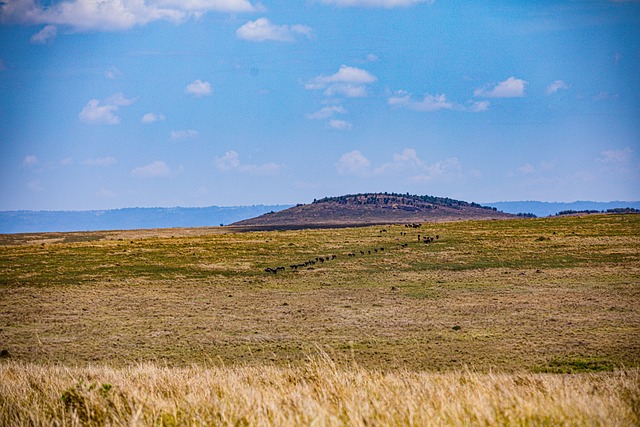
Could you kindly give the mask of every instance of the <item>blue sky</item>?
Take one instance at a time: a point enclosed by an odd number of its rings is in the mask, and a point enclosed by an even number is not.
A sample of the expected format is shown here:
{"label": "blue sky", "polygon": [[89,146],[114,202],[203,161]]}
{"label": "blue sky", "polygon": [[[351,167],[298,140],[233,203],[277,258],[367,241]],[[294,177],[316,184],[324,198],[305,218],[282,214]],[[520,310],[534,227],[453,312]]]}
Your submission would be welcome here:
{"label": "blue sky", "polygon": [[337,0],[281,1],[225,0],[68,0],[64,1],[0,0],[0,210],[78,210],[129,207],[193,206],[308,203],[315,198],[358,192],[380,191],[436,195],[484,203],[508,200],[575,201],[640,200],[640,3],[620,1],[505,1]]}

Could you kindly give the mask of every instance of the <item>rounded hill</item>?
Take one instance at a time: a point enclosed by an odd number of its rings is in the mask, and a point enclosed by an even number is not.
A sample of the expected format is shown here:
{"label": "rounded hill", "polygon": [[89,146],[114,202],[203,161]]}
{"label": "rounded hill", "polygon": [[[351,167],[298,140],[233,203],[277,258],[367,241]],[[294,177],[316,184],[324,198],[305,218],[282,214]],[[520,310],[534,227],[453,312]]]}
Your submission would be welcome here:
{"label": "rounded hill", "polygon": [[277,212],[271,212],[254,218],[236,222],[231,226],[254,227],[269,229],[286,229],[312,227],[333,227],[382,224],[450,221],[476,219],[504,219],[516,217],[513,215],[498,211],[494,208],[482,206],[478,204],[448,198],[394,193],[365,193],[323,198],[308,204],[302,204]]}

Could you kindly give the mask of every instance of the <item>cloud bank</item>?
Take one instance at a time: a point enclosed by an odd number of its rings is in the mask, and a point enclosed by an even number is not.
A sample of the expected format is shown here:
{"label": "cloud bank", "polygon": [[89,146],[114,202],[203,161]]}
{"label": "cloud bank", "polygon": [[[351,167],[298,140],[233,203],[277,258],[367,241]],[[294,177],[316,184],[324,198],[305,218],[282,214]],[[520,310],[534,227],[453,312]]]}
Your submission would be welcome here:
{"label": "cloud bank", "polygon": [[0,3],[0,22],[39,25],[63,26],[75,31],[117,31],[148,24],[155,21],[164,20],[178,23],[193,16],[197,17],[208,12],[224,12],[228,13],[245,12],[254,12],[259,9],[246,0],[103,0],[99,1],[91,0],[71,0],[43,3],[33,0],[14,0]]}

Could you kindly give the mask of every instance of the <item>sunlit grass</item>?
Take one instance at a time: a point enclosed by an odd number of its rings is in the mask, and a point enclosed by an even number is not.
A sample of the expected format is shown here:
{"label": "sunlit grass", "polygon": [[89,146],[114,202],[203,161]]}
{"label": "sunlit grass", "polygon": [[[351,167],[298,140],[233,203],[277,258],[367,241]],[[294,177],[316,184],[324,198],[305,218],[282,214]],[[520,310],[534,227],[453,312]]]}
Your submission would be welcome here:
{"label": "sunlit grass", "polygon": [[155,426],[264,425],[274,426],[313,425],[323,426],[414,425],[512,425],[631,426],[640,423],[640,375],[638,370],[573,375],[480,373],[468,370],[433,373],[405,371],[383,372],[352,365],[347,368],[335,365],[327,355],[318,354],[297,367],[279,367],[269,364],[256,367],[244,366],[195,366],[172,368],[148,363],[120,368],[89,366],[80,368],[55,365],[44,366],[11,362],[0,364],[0,425],[151,425]]}

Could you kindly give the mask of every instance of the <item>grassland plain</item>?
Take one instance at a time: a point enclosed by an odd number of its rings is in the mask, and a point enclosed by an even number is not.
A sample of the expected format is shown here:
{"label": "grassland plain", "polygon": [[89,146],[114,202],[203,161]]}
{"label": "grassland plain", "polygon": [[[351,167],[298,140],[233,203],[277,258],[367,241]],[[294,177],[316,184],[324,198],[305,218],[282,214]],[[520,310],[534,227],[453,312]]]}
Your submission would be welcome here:
{"label": "grassland plain", "polygon": [[[191,375],[189,369],[222,369],[235,378],[273,370],[284,377],[309,368],[309,358],[321,353],[326,371],[349,377],[354,371],[373,377],[417,376],[405,386],[421,394],[425,375],[437,382],[449,374],[454,388],[471,376],[498,389],[522,377],[548,391],[568,373],[581,373],[570,378],[598,397],[604,386],[613,387],[611,406],[618,408],[618,425],[640,422],[638,371],[640,355],[640,215],[594,215],[578,217],[437,223],[411,229],[401,225],[335,229],[233,233],[222,228],[202,229],[0,236],[0,350],[3,356],[1,377],[5,385],[34,374],[47,384],[46,376],[67,368],[67,381],[42,391],[77,393],[88,400],[105,384],[117,383],[114,377],[130,375],[132,367],[158,370],[157,375]],[[334,402],[320,425],[377,423],[374,417],[341,414],[348,404]],[[493,422],[516,425],[530,411],[515,404],[494,413],[520,415]],[[3,411],[18,407],[16,387],[0,398]],[[530,406],[543,410],[546,400],[527,390]],[[563,424],[562,418],[530,418],[533,424]],[[399,424],[424,424],[406,414],[392,419]],[[240,422],[249,413],[241,411],[235,417],[218,420],[222,425]],[[163,408],[142,423],[162,424]],[[472,424],[493,424],[492,419],[468,415]],[[183,423],[198,423],[197,413],[186,410]],[[80,420],[82,409],[67,405],[65,411]],[[305,424],[317,418],[296,419],[292,414],[289,424]],[[606,424],[594,416],[576,424]],[[312,260],[316,263],[293,269],[289,266]],[[293,399],[282,383],[282,399]],[[59,402],[41,403],[54,412]],[[173,421],[178,420],[181,406],[174,406]],[[263,423],[277,425],[279,419],[266,417]],[[571,414],[572,403],[557,413]],[[418,238],[439,236],[428,244]],[[38,380],[28,380],[29,387],[37,389]],[[463,409],[467,402],[448,402]],[[622,375],[625,386],[613,386]],[[264,269],[286,267],[274,274]],[[260,420],[246,418],[248,424],[260,424]]]}

